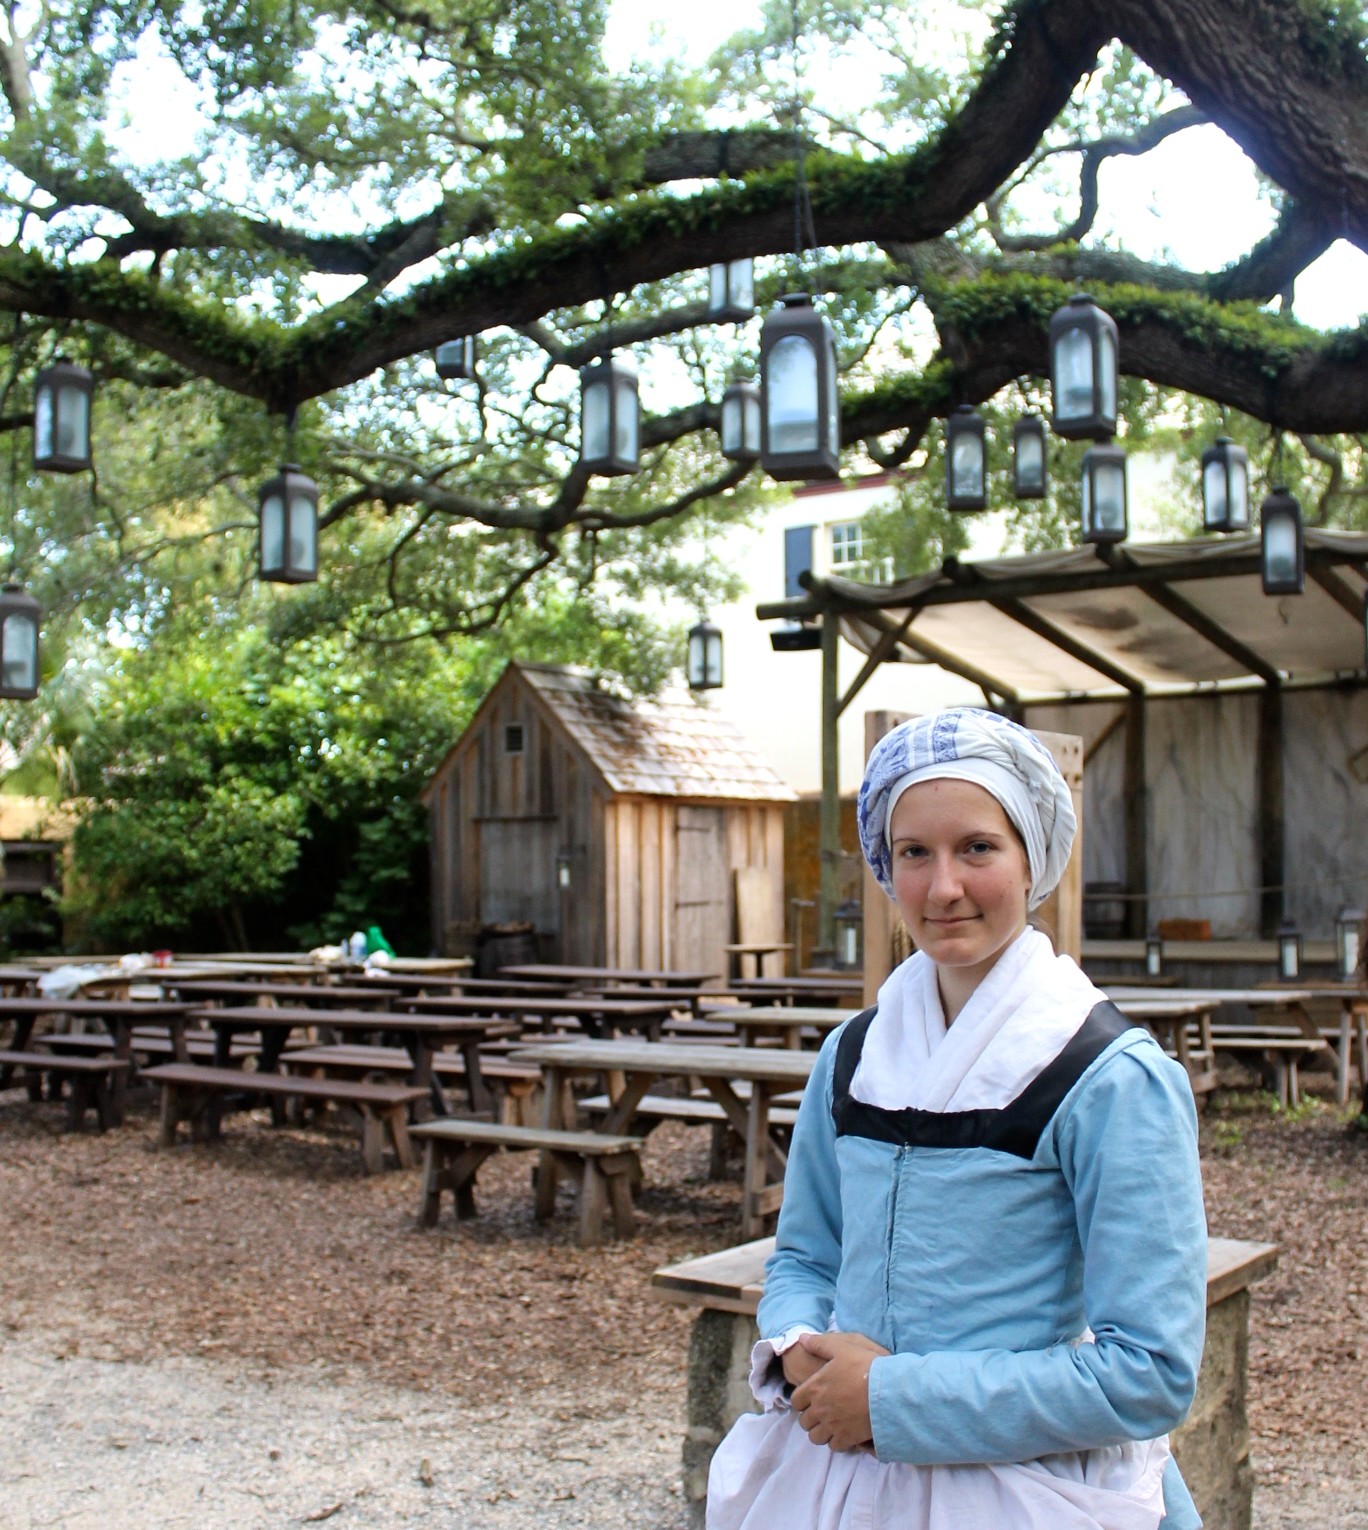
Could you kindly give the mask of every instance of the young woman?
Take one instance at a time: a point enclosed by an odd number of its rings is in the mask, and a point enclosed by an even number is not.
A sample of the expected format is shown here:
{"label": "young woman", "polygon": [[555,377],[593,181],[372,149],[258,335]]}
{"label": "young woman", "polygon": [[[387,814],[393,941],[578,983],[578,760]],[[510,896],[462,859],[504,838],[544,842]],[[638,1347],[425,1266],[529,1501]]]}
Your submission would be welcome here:
{"label": "young woman", "polygon": [[1170,1455],[1166,1436],[1191,1405],[1204,1336],[1206,1244],[1193,1102],[1186,1075],[1026,919],[1063,875],[1076,829],[1069,791],[1047,751],[1029,732],[991,713],[956,708],[898,727],[872,751],[858,803],[861,844],[874,874],[896,903],[918,949],[881,987],[876,1008],[846,1022],[823,1046],[795,1126],[775,1251],[768,1265],[750,1381],[763,1412],[742,1417],[715,1454],[709,1483],[708,1530],[1195,1530],[1201,1521]]}

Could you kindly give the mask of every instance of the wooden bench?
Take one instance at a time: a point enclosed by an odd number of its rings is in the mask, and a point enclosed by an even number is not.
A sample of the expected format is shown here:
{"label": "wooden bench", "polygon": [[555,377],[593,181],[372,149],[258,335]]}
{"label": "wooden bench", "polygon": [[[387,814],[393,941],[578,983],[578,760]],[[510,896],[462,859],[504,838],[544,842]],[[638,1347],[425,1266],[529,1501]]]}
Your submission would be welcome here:
{"label": "wooden bench", "polygon": [[[644,1136],[664,1121],[673,1120],[689,1125],[709,1125],[712,1135],[709,1166],[709,1178],[716,1181],[726,1178],[728,1146],[741,1140],[731,1127],[725,1112],[717,1102],[709,1098],[647,1094],[637,1104],[629,1129]],[[608,1095],[596,1095],[578,1100],[578,1110],[593,1120],[602,1120],[614,1107]],[[798,1113],[796,1106],[772,1105],[769,1112],[770,1126],[793,1127]]]}
{"label": "wooden bench", "polygon": [[538,1221],[548,1220],[554,1211],[557,1172],[563,1172],[578,1185],[580,1244],[591,1247],[602,1242],[609,1208],[617,1236],[628,1237],[635,1231],[630,1182],[640,1176],[640,1138],[447,1118],[411,1127],[411,1134],[426,1143],[419,1221],[425,1228],[438,1224],[442,1191],[453,1191],[458,1220],[475,1216],[474,1183],[480,1166],[497,1151],[538,1151],[544,1156],[537,1176],[534,1209]]}
{"label": "wooden bench", "polygon": [[129,1068],[127,1061],[107,1056],[60,1056],[50,1052],[3,1050],[0,1054],[0,1087],[8,1086],[11,1074],[18,1069],[31,1100],[42,1099],[44,1078],[57,1085],[64,1081],[69,1084],[67,1130],[81,1130],[87,1109],[94,1109],[99,1131],[120,1124],[111,1089],[112,1079]]}
{"label": "wooden bench", "polygon": [[353,1106],[360,1112],[362,1125],[361,1150],[366,1172],[375,1173],[383,1168],[385,1134],[389,1135],[399,1167],[411,1167],[415,1161],[406,1119],[409,1106],[428,1097],[425,1089],[408,1086],[216,1068],[192,1064],[173,1063],[144,1070],[142,1077],[161,1086],[162,1092],[159,1142],[164,1147],[175,1143],[179,1122],[188,1120],[194,1141],[218,1136],[218,1112],[209,1107],[225,1093],[260,1095],[281,1100],[296,1099]]}
{"label": "wooden bench", "polygon": [[[343,1043],[331,1046],[311,1046],[282,1054],[281,1065],[326,1076],[364,1078],[373,1074],[407,1076],[413,1069],[412,1059],[403,1048]],[[481,1046],[480,1072],[495,1098],[498,1119],[506,1124],[532,1124],[531,1117],[540,1100],[541,1070],[534,1066],[511,1062],[499,1055],[489,1056]],[[458,1052],[438,1051],[433,1054],[433,1071],[440,1079],[465,1081],[465,1060]]]}
{"label": "wooden bench", "polygon": [[1299,1069],[1301,1062],[1309,1055],[1325,1054],[1326,1043],[1297,1032],[1244,1031],[1228,1032],[1213,1027],[1212,1044],[1214,1052],[1233,1054],[1241,1058],[1252,1054],[1273,1074],[1274,1086],[1280,1105],[1284,1108],[1298,1103],[1300,1098]]}
{"label": "wooden bench", "polygon": [[[1277,1265],[1277,1246],[1214,1237],[1208,1241],[1206,1337],[1196,1396],[1187,1419],[1171,1437],[1174,1451],[1207,1530],[1250,1530],[1253,1485],[1246,1411],[1249,1287]],[[754,1317],[764,1284],[764,1267],[775,1241],[771,1236],[657,1270],[651,1282],[664,1299],[699,1309],[689,1343],[687,1428],[683,1445],[684,1489],[692,1526],[702,1530],[708,1470],[714,1449],[744,1410],[754,1407],[748,1382],[750,1349],[759,1336]]]}

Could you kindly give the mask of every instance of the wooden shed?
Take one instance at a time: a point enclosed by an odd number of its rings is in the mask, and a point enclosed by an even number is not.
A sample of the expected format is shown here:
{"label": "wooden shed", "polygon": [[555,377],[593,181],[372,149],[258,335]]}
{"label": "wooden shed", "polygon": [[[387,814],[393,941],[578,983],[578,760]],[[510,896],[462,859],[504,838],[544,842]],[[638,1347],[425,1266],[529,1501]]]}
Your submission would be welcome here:
{"label": "wooden shed", "polygon": [[577,964],[728,972],[725,944],[734,939],[736,872],[743,872],[747,899],[759,899],[761,919],[775,931],[783,929],[783,809],[796,795],[728,722],[684,691],[663,692],[656,700],[631,701],[572,668],[511,662],[423,791],[430,820],[434,948],[449,953],[477,927],[522,920],[534,925],[542,958]]}

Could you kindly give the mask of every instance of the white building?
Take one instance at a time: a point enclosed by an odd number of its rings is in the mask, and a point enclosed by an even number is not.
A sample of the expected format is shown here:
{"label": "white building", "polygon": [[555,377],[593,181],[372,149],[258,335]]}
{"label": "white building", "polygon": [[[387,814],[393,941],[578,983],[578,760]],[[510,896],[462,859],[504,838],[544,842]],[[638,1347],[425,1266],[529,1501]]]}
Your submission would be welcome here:
{"label": "white building", "polygon": [[[724,686],[708,694],[711,705],[726,715],[796,792],[815,793],[821,789],[820,691],[822,658],[819,651],[775,652],[769,638],[780,624],[756,619],[756,604],[803,593],[796,581],[800,570],[844,573],[855,578],[876,576],[865,560],[861,531],[862,516],[888,496],[890,476],[878,475],[853,488],[843,483],[804,485],[788,501],[771,509],[759,525],[734,530],[718,549],[748,588],[737,602],[712,611],[709,616],[724,634]],[[840,785],[843,793],[855,791],[864,771],[864,712],[881,709],[918,713],[951,703],[985,704],[982,693],[970,683],[930,665],[884,664],[839,721]],[[866,657],[842,641],[839,670],[842,694],[858,675]]]}

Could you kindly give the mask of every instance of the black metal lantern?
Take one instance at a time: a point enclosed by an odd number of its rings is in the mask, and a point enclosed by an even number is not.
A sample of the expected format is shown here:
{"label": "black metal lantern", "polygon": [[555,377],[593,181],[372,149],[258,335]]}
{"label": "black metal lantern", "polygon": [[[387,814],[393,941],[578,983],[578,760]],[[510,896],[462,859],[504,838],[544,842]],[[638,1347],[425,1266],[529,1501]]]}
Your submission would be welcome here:
{"label": "black metal lantern", "polygon": [[707,319],[717,322],[741,322],[749,319],[754,313],[754,290],[753,259],[747,258],[710,265],[709,273],[709,291]]}
{"label": "black metal lantern", "polygon": [[1019,499],[1044,499],[1048,481],[1045,423],[1036,415],[1029,414],[1020,417],[1014,426],[1013,439],[1013,464],[1014,496]]}
{"label": "black metal lantern", "polygon": [[1283,486],[1276,486],[1264,500],[1260,510],[1262,585],[1264,593],[1270,595],[1301,594],[1304,588],[1304,542],[1301,510],[1298,500]]}
{"label": "black metal lantern", "polygon": [[1201,459],[1204,524],[1204,531],[1225,533],[1249,531],[1249,509],[1248,458],[1246,451],[1224,435],[1204,451]]}
{"label": "black metal lantern", "polygon": [[0,593],[0,699],[32,700],[37,696],[39,684],[41,606],[37,600],[23,592],[18,584],[8,583]]}
{"label": "black metal lantern", "polygon": [[761,463],[766,472],[779,481],[839,478],[839,406],[834,335],[829,322],[813,308],[808,294],[785,294],[781,299],[781,307],[767,316],[762,326],[760,359],[762,411]]}
{"label": "black metal lantern", "polygon": [[822,647],[822,634],[820,626],[797,622],[785,622],[769,633],[772,650],[776,652],[814,651]]}
{"label": "black metal lantern", "polygon": [[758,386],[747,381],[730,384],[724,391],[721,409],[720,442],[723,456],[734,462],[752,462],[759,459],[761,443],[761,394]]}
{"label": "black metal lantern", "polygon": [[1085,451],[1082,467],[1082,540],[1089,543],[1113,543],[1125,540],[1128,531],[1126,455],[1122,449],[1113,445],[1096,445]]}
{"label": "black metal lantern", "polygon": [[475,377],[477,350],[476,339],[472,334],[438,345],[435,354],[436,371],[442,380],[466,380]]}
{"label": "black metal lantern", "polygon": [[1156,934],[1152,934],[1147,937],[1145,944],[1145,967],[1146,975],[1153,979],[1162,976],[1163,966],[1163,940]]}
{"label": "black metal lantern", "polygon": [[260,551],[260,578],[274,582],[294,583],[313,582],[318,576],[317,518],[318,486],[294,464],[282,464],[278,476],[266,482],[259,492]]}
{"label": "black metal lantern", "polygon": [[1358,977],[1361,960],[1364,913],[1360,908],[1344,908],[1337,916],[1335,923],[1336,956],[1338,973],[1342,980],[1350,981]]}
{"label": "black metal lantern", "polygon": [[1052,429],[1064,439],[1107,439],[1115,434],[1117,411],[1118,344],[1116,323],[1086,293],[1078,293],[1051,317],[1049,332],[1052,390]]}
{"label": "black metal lantern", "polygon": [[845,969],[859,969],[862,965],[863,910],[859,900],[849,899],[837,905],[833,911],[834,948],[835,966]]}
{"label": "black metal lantern", "polygon": [[696,691],[719,688],[723,685],[723,636],[721,630],[705,618],[695,625],[688,634],[687,662],[687,675],[689,690]]}
{"label": "black metal lantern", "polygon": [[1285,920],[1280,924],[1277,936],[1278,964],[1279,977],[1282,981],[1289,982],[1297,981],[1301,977],[1302,955],[1302,936],[1296,925],[1290,920]]}
{"label": "black metal lantern", "polygon": [[958,511],[982,510],[986,504],[986,440],[984,419],[969,404],[956,407],[947,420],[945,453],[947,508]]}
{"label": "black metal lantern", "polygon": [[581,463],[592,473],[604,476],[628,475],[638,471],[640,450],[640,409],[638,376],[634,365],[627,360],[609,356],[584,368],[581,374]]}
{"label": "black metal lantern", "polygon": [[53,364],[40,370],[36,377],[34,403],[34,466],[38,469],[66,473],[79,472],[91,468],[90,416],[94,382],[91,371],[59,356]]}
{"label": "black metal lantern", "polygon": [[572,862],[572,856],[570,852],[564,850],[557,853],[555,860],[556,883],[559,890],[566,892],[570,891],[573,885]]}

